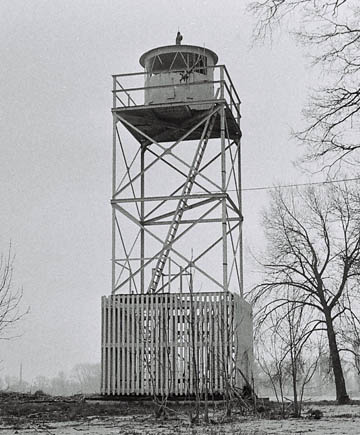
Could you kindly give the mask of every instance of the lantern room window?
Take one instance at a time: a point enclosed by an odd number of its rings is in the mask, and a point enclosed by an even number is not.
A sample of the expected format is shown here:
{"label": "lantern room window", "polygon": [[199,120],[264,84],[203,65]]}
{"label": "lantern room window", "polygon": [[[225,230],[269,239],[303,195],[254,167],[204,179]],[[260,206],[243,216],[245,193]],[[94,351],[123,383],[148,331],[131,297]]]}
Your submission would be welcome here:
{"label": "lantern room window", "polygon": [[159,73],[163,72],[174,71],[179,71],[184,70],[189,73],[195,72],[200,74],[207,75],[207,57],[204,55],[195,53],[179,52],[174,53],[165,53],[157,55],[149,59],[147,70],[150,75]]}

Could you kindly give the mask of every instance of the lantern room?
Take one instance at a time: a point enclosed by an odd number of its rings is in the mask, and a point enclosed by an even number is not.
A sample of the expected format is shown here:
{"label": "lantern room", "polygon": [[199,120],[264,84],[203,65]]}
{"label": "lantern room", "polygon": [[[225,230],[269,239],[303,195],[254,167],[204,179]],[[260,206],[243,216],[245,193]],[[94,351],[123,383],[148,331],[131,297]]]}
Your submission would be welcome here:
{"label": "lantern room", "polygon": [[146,52],[140,58],[140,64],[144,67],[147,74],[145,76],[145,94],[144,101],[146,105],[176,102],[185,102],[209,100],[214,98],[214,67],[218,60],[217,55],[212,51],[206,48],[197,46],[176,44],[168,46],[159,47]]}

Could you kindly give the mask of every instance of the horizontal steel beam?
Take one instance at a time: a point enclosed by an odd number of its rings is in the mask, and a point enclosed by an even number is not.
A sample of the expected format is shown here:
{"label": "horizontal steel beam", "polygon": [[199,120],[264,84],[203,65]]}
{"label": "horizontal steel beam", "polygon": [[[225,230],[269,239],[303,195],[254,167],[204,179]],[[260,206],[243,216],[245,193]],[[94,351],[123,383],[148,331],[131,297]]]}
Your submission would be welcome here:
{"label": "horizontal steel beam", "polygon": [[219,192],[215,193],[200,193],[198,194],[194,193],[190,195],[184,195],[162,196],[146,197],[142,198],[138,197],[132,198],[121,198],[111,199],[111,204],[138,202],[160,201],[165,200],[169,200],[192,199],[199,199],[206,198],[221,199],[227,197],[226,193]]}
{"label": "horizontal steel beam", "polygon": [[193,100],[184,102],[170,102],[154,104],[149,105],[149,104],[145,105],[129,106],[125,108],[123,107],[115,107],[111,109],[112,113],[127,111],[137,110],[142,109],[149,109],[153,110],[154,109],[168,107],[183,106],[187,106],[202,105],[206,104],[210,105],[215,104],[221,105],[223,104],[227,105],[226,99],[222,99],[217,99],[197,100]]}
{"label": "horizontal steel beam", "polygon": [[[147,71],[143,71],[139,72],[123,73],[117,74],[113,74],[112,76],[113,78],[122,77],[132,76],[141,75],[147,75],[150,73]],[[218,64],[216,65],[211,65],[205,67],[208,69],[219,69],[226,68],[224,64]],[[184,69],[178,69],[174,70],[171,70],[172,73],[180,72],[184,72]]]}
{"label": "horizontal steel beam", "polygon": [[[223,218],[208,218],[206,219],[185,219],[181,220],[180,225],[182,224],[199,223],[210,223],[223,222]],[[167,225],[171,224],[171,221],[150,221],[148,222],[143,222],[144,226]],[[233,218],[228,218],[227,217],[226,222],[237,221],[237,222],[242,220],[237,217],[231,217]]]}
{"label": "horizontal steel beam", "polygon": [[[212,202],[216,200],[218,200],[218,198],[211,198],[213,197],[197,202],[193,204],[187,205],[184,211],[188,211],[207,204]],[[176,210],[171,210],[173,211],[156,216],[148,220],[143,221],[145,225],[150,222],[160,221],[161,220],[168,217],[173,216],[176,212]]]}

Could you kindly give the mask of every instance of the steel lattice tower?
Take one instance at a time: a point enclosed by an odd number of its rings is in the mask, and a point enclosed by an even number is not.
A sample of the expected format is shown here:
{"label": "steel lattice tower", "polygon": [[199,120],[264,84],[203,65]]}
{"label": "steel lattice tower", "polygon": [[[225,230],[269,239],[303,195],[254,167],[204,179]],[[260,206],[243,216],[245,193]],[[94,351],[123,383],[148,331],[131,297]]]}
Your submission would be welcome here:
{"label": "steel lattice tower", "polygon": [[[202,386],[209,384],[221,393],[224,383],[221,379],[220,362],[216,371],[216,358],[228,359],[226,367],[231,370],[232,359],[250,370],[252,354],[251,309],[243,299],[241,165],[240,99],[225,66],[217,64],[217,55],[207,48],[177,44],[153,49],[140,56],[140,63],[144,68],[144,72],[113,75],[113,88],[112,247],[112,296],[103,299],[103,367],[102,390],[103,394],[150,394],[150,388],[160,394],[184,394],[185,390],[193,392],[195,379],[203,379]],[[242,338],[236,338],[235,317],[242,328]],[[193,368],[190,353],[199,348]],[[212,362],[209,349],[219,354]],[[198,327],[195,339],[193,328],[184,323]],[[241,356],[232,357],[242,347]],[[185,375],[179,381],[179,371]],[[196,325],[198,317],[202,326]]]}

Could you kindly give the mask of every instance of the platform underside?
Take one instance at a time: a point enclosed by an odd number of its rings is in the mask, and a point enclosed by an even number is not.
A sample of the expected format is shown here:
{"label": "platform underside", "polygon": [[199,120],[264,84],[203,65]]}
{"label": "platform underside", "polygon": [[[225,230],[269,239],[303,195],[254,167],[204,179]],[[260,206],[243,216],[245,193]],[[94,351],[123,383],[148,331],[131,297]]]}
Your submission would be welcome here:
{"label": "platform underside", "polygon": [[[159,142],[175,142],[188,132],[206,116],[212,108],[219,104],[219,100],[207,100],[188,103],[179,103],[137,106],[112,109],[113,113],[116,113],[123,124],[137,140],[142,144],[149,144],[154,141]],[[225,110],[225,136],[232,140],[236,140],[242,135],[236,119],[226,102],[224,102]],[[202,124],[189,134],[184,140],[199,140],[203,134],[204,124]],[[220,124],[221,117],[218,113],[210,137],[211,138],[217,138],[221,137]],[[151,141],[139,132],[135,130],[137,129],[153,140]],[[136,129],[132,128],[133,125]]]}

